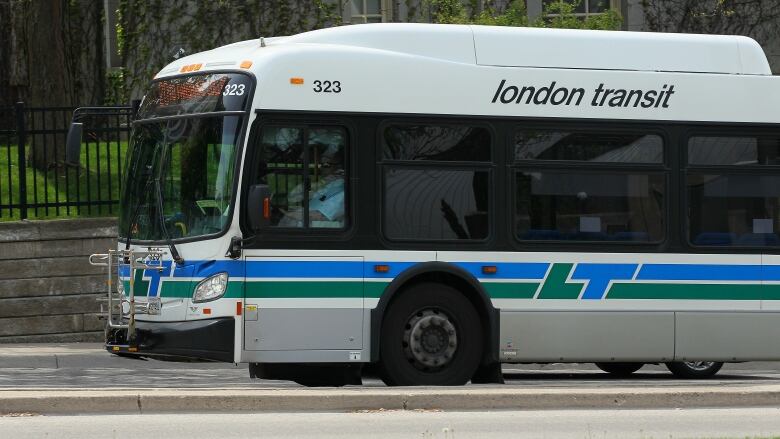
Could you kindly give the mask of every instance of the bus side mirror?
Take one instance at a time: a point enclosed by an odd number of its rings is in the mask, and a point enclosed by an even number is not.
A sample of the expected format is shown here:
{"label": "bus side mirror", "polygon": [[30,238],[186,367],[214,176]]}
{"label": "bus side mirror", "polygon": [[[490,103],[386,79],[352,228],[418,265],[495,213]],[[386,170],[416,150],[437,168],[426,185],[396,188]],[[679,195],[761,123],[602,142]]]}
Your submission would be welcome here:
{"label": "bus side mirror", "polygon": [[65,162],[69,164],[79,165],[80,161],[81,146],[83,127],[83,123],[77,122],[72,122],[67,135],[66,144],[66,149]]}
{"label": "bus side mirror", "polygon": [[268,185],[261,184],[253,185],[249,188],[247,203],[248,213],[248,217],[252,230],[258,230],[266,227],[270,224],[271,198],[271,191]]}

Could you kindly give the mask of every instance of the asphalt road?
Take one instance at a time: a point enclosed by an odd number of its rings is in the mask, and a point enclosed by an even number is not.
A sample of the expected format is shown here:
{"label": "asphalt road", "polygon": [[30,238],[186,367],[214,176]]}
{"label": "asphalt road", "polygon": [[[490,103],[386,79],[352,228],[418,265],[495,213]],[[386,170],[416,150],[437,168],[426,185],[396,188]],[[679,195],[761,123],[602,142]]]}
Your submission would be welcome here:
{"label": "asphalt road", "polygon": [[136,438],[142,435],[146,439],[162,438],[167,439],[202,437],[236,438],[257,437],[295,438],[299,437],[338,438],[347,437],[449,439],[476,438],[645,438],[741,438],[770,437],[780,434],[780,408],[742,408],[732,409],[635,410],[577,410],[458,412],[426,411],[380,411],[340,413],[170,414],[0,417],[0,429],[5,437],[22,438]]}
{"label": "asphalt road", "polygon": [[[249,378],[246,366],[220,363],[176,363],[153,360],[145,361],[119,357],[105,352],[99,344],[64,344],[60,345],[0,345],[0,388],[30,389],[41,388],[272,388],[300,387],[296,383],[280,381],[253,380]],[[780,362],[751,362],[725,365],[714,379],[703,381],[674,379],[663,365],[647,365],[628,379],[616,379],[589,364],[504,365],[506,386],[561,388],[677,387],[703,385],[736,386],[770,384],[780,384]],[[378,379],[364,379],[364,386],[371,387],[384,386]]]}

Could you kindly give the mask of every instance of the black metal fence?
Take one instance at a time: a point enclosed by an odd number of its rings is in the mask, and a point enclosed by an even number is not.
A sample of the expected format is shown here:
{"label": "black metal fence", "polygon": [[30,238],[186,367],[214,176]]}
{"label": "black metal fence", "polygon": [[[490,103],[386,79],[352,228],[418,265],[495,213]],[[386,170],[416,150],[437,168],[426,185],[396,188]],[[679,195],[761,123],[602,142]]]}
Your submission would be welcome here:
{"label": "black metal fence", "polygon": [[23,102],[10,106],[0,106],[0,220],[35,219],[82,216],[96,216],[116,214],[121,186],[121,175],[133,114],[133,107],[92,107],[87,111],[79,111],[83,132],[80,150],[66,158],[66,139],[75,107],[27,107]]}

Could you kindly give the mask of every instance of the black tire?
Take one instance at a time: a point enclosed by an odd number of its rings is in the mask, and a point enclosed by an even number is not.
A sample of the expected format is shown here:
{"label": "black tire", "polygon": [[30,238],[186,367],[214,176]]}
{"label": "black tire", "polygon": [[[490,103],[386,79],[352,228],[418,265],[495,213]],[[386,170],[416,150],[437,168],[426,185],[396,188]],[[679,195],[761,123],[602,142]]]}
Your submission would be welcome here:
{"label": "black tire", "polygon": [[722,368],[723,364],[722,362],[670,362],[665,364],[675,377],[689,379],[705,379],[713,376]]}
{"label": "black tire", "polygon": [[474,374],[481,360],[483,349],[483,331],[479,316],[469,300],[454,288],[434,283],[420,283],[407,289],[391,302],[382,322],[380,340],[380,368],[382,380],[389,386],[428,385],[462,385],[468,382]]}
{"label": "black tire", "polygon": [[595,363],[596,366],[603,371],[608,373],[616,377],[626,377],[632,374],[640,369],[644,366],[644,363],[620,362],[615,362],[611,363]]}

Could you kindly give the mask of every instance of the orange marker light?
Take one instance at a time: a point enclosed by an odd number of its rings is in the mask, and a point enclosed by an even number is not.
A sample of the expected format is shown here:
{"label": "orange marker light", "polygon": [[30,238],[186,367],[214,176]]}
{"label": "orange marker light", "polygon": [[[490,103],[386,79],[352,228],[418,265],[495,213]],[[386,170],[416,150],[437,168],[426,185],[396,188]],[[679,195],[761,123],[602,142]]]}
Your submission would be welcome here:
{"label": "orange marker light", "polygon": [[211,313],[211,309],[209,308],[203,308],[203,314],[206,315],[210,315]]}
{"label": "orange marker light", "polygon": [[263,218],[266,219],[270,219],[270,198],[266,196],[263,200]]}
{"label": "orange marker light", "polygon": [[290,84],[297,85],[303,85],[304,83],[304,79],[299,77],[294,77],[290,78]]}
{"label": "orange marker light", "polygon": [[497,266],[482,266],[482,273],[485,274],[496,274],[497,272]]}
{"label": "orange marker light", "polygon": [[242,314],[242,301],[241,303],[240,301],[236,303],[236,314],[237,316],[241,316]]}
{"label": "orange marker light", "polygon": [[251,67],[253,63],[251,62],[253,61],[245,60],[240,63],[240,68],[242,68],[246,69]]}
{"label": "orange marker light", "polygon": [[202,63],[197,63],[199,64],[192,64],[183,66],[180,70],[180,72],[184,73],[189,72],[196,71],[200,70],[203,65]]}
{"label": "orange marker light", "polygon": [[138,348],[136,347],[129,347],[128,350],[130,352],[137,352],[138,350]]}
{"label": "orange marker light", "polygon": [[390,269],[389,265],[375,265],[374,267],[374,271],[378,273],[387,273],[391,270]]}

